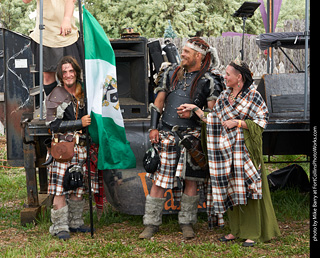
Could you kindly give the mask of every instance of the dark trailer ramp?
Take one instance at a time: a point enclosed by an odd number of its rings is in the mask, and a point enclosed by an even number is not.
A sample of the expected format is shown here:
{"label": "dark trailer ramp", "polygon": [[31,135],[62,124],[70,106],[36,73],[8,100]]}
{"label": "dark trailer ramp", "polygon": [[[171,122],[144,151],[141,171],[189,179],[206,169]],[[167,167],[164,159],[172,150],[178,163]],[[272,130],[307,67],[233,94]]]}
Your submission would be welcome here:
{"label": "dark trailer ramp", "polygon": [[272,155],[287,155],[304,154],[310,156],[311,152],[310,114],[310,86],[304,72],[297,67],[282,48],[297,49],[305,49],[306,37],[303,32],[284,32],[282,33],[268,33],[257,36],[256,42],[261,50],[265,50],[270,47],[281,50],[297,70],[298,73],[274,74],[267,74],[263,75],[257,89],[265,100],[269,110],[270,116],[269,123],[263,135],[263,148],[264,154],[269,156],[269,162]]}

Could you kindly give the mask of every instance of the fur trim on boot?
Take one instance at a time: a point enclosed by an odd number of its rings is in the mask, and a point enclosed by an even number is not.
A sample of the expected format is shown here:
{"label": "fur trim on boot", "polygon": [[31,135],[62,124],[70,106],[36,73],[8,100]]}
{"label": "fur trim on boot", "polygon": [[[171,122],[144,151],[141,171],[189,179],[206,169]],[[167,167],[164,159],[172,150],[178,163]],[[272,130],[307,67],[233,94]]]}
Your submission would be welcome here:
{"label": "fur trim on boot", "polygon": [[77,201],[69,199],[68,201],[69,207],[69,228],[71,232],[81,232],[85,233],[86,232],[90,232],[90,227],[88,227],[84,226],[84,222],[82,217],[83,215],[83,213],[85,201],[84,199],[79,201]]}
{"label": "fur trim on boot", "polygon": [[178,215],[179,224],[192,224],[194,225],[197,221],[197,214],[199,201],[200,197],[199,195],[193,196],[189,196],[185,194],[182,194],[181,203],[181,209]]}
{"label": "fur trim on boot", "polygon": [[143,217],[143,223],[145,226],[149,225],[160,226],[162,223],[162,212],[165,200],[167,199],[165,198],[155,198],[148,195],[146,198],[145,209],[145,213]]}
{"label": "fur trim on boot", "polygon": [[192,226],[193,225],[197,222],[197,217],[198,205],[200,197],[199,195],[193,196],[189,196],[185,194],[183,194],[181,200],[181,209],[178,215],[178,218],[180,226],[182,230],[183,236],[184,238],[189,239],[195,237],[195,235]]}
{"label": "fur trim on boot", "polygon": [[67,205],[58,210],[52,209],[51,210],[51,220],[53,224],[51,225],[49,229],[49,233],[54,236],[56,236],[60,239],[68,239],[70,238],[68,222],[68,207]]}

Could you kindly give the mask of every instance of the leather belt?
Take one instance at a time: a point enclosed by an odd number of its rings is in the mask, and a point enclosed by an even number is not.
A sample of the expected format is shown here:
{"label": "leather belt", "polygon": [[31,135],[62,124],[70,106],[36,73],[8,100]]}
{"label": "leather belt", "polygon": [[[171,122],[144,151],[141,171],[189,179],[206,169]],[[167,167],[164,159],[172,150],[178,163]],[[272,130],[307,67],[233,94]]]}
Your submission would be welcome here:
{"label": "leather belt", "polygon": [[61,141],[63,141],[72,142],[74,137],[73,136],[72,134],[62,135],[64,134],[58,134],[59,143]]}
{"label": "leather belt", "polygon": [[58,138],[59,142],[62,141],[72,142],[74,138],[76,138],[78,136],[78,143],[76,140],[76,144],[80,145],[81,146],[86,146],[86,139],[85,135],[81,134],[77,134],[77,136],[74,137],[73,134],[65,134],[67,135],[62,134],[58,134]]}
{"label": "leather belt", "polygon": [[[166,131],[172,131],[173,126],[171,126],[162,121],[162,126],[161,130]],[[186,131],[188,129],[194,129],[201,130],[201,128],[199,127],[189,128],[191,127],[180,127],[179,126],[178,131]]]}

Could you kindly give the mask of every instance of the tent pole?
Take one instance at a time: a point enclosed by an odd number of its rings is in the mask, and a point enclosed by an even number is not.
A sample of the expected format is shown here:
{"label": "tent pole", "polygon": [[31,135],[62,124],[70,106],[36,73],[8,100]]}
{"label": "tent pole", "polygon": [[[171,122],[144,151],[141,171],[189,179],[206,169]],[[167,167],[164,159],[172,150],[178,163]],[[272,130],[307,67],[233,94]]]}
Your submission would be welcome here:
{"label": "tent pole", "polygon": [[308,118],[307,117],[308,99],[308,59],[308,47],[309,29],[309,11],[308,13],[309,7],[309,0],[306,0],[305,3],[305,79],[304,98],[304,119]]}

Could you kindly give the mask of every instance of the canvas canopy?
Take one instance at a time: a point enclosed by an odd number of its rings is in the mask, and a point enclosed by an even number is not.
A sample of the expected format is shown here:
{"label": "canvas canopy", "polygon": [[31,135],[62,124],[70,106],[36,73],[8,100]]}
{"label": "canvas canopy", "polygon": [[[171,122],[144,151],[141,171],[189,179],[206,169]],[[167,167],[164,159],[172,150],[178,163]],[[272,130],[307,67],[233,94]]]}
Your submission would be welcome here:
{"label": "canvas canopy", "polygon": [[[259,47],[261,50],[265,50],[269,48],[270,47],[281,47],[293,49],[304,49],[305,47],[305,38],[304,32],[280,32],[276,33],[269,33],[261,34],[256,37],[256,43]],[[310,36],[309,38],[309,43],[310,41]]]}

